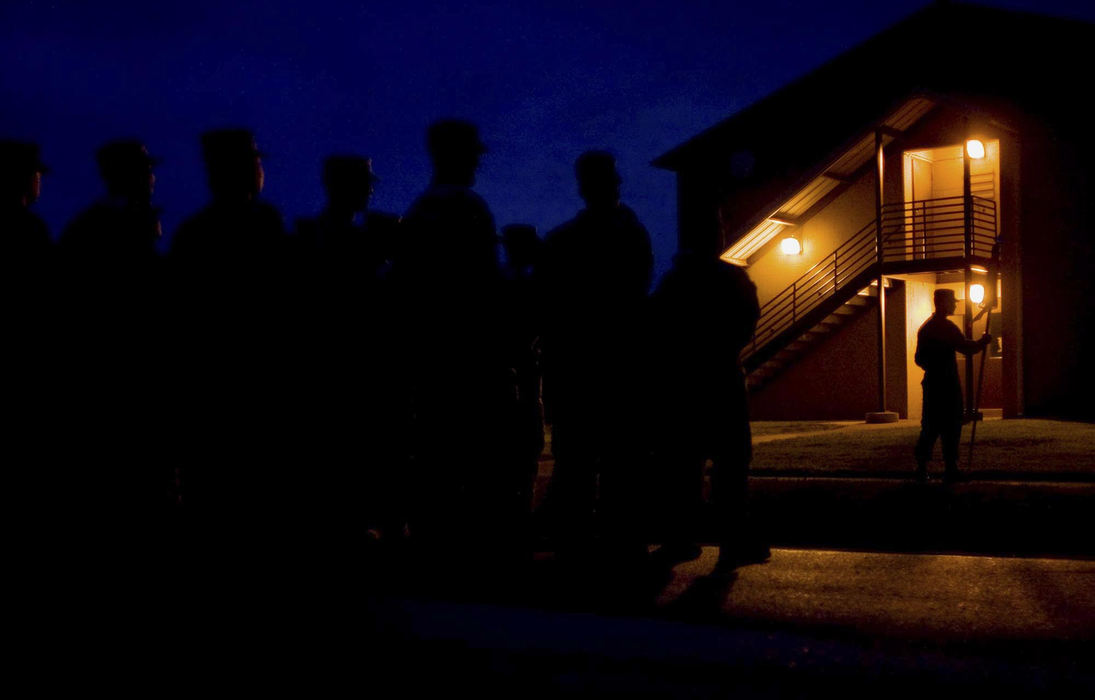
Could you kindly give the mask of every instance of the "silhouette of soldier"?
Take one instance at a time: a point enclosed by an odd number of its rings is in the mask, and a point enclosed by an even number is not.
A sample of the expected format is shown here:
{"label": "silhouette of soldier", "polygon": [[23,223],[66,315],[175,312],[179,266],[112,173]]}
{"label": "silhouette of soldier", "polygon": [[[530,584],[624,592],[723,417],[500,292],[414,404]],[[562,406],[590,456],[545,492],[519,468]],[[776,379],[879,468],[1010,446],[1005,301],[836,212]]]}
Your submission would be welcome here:
{"label": "silhouette of soldier", "polygon": [[953,289],[936,289],[933,297],[935,312],[918,330],[915,363],[926,371],[922,381],[923,399],[921,430],[914,452],[917,462],[917,478],[922,481],[928,480],[927,464],[937,438],[941,438],[945,468],[944,480],[950,482],[958,479],[958,449],[963,418],[963,402],[955,352],[971,355],[981,351],[993,338],[987,333],[978,340],[967,340],[961,330],[947,318],[955,313],[957,303]]}
{"label": "silhouette of soldier", "polygon": [[416,481],[410,529],[412,537],[436,554],[483,554],[499,536],[508,534],[500,513],[507,467],[505,437],[511,426],[516,391],[501,336],[502,294],[494,217],[484,200],[472,190],[482,154],[486,152],[475,125],[463,120],[442,120],[428,127],[427,146],[434,170],[431,183],[404,215],[400,250],[393,266],[404,306],[401,317],[408,346],[402,354],[408,364],[415,422],[414,456]]}
{"label": "silhouette of soldier", "polygon": [[[47,225],[31,208],[41,195],[42,176],[49,170],[41,160],[38,144],[4,140],[0,144],[0,267],[0,276],[8,292],[5,298],[13,304],[12,312],[20,323],[40,323],[47,305],[45,296],[51,289],[51,280],[47,279],[53,263],[53,249]],[[34,330],[33,325],[24,330]]]}
{"label": "silhouette of soldier", "polygon": [[240,538],[256,545],[241,551],[260,553],[257,546],[272,538],[271,530],[295,513],[283,500],[288,492],[282,448],[290,427],[284,373],[289,361],[286,325],[282,313],[286,303],[285,231],[279,211],[259,198],[265,180],[261,154],[250,131],[239,129],[208,131],[201,139],[212,202],[179,226],[169,256],[176,278],[178,336],[176,341],[179,412],[176,422],[182,433],[175,442],[184,447],[184,505],[198,520],[207,540],[226,552],[240,545]]}
{"label": "silhouette of soldier", "polygon": [[653,295],[656,342],[657,455],[661,489],[668,506],[664,545],[656,554],[670,560],[686,560],[700,556],[696,541],[702,508],[705,461],[712,460],[712,496],[719,547],[718,568],[730,568],[748,561],[762,561],[768,557],[767,547],[750,528],[747,509],[747,472],[752,453],[745,382],[739,355],[751,338],[759,315],[756,288],[744,270],[720,261],[714,239],[704,246],[702,240],[679,254]]}
{"label": "silhouette of soldier", "polygon": [[552,450],[556,461],[545,505],[549,520],[556,525],[560,549],[574,553],[591,543],[594,509],[603,518],[608,537],[620,555],[646,554],[637,538],[638,474],[645,456],[642,401],[645,391],[643,376],[643,316],[653,269],[650,236],[633,211],[620,202],[620,179],[614,157],[605,151],[587,151],[578,158],[575,166],[579,193],[587,205],[576,217],[547,234],[537,277],[543,303],[543,392],[545,413],[552,426]]}
{"label": "silhouette of soldier", "polygon": [[390,214],[371,211],[368,207],[379,178],[374,173],[371,159],[361,156],[337,155],[326,158],[323,167],[323,182],[327,197],[327,206],[316,218],[298,220],[297,235],[307,254],[319,256],[328,272],[338,272],[340,284],[349,283],[353,280],[373,285],[385,275],[391,259],[398,218]]}
{"label": "silhouette of soldier", "polygon": [[163,305],[162,272],[156,246],[161,234],[158,212],[152,205],[155,160],[140,141],[117,141],[106,144],[96,152],[100,173],[106,188],[105,195],[75,217],[62,233],[59,245],[64,274],[66,355],[61,367],[66,400],[61,402],[69,452],[67,462],[73,469],[80,502],[94,511],[83,520],[82,532],[95,534],[100,546],[131,548],[121,553],[129,559],[151,555],[158,545],[141,540],[162,533],[171,512],[171,491],[175,465],[159,453],[159,422],[163,407],[163,389],[156,380],[162,353]]}
{"label": "silhouette of soldier", "polygon": [[541,399],[540,344],[536,288],[533,275],[541,257],[542,243],[533,225],[512,224],[502,227],[502,242],[504,254],[504,273],[506,282],[508,342],[512,344],[511,354],[517,390],[516,412],[517,429],[512,435],[512,445],[515,463],[513,492],[515,516],[526,523],[531,512],[534,486],[541,454],[544,448],[543,409]]}
{"label": "silhouette of soldier", "polygon": [[157,210],[151,204],[155,183],[154,167],[159,161],[150,156],[145,145],[137,141],[117,141],[106,144],[97,151],[97,158],[100,174],[106,187],[105,196],[77,216],[62,234],[60,244],[67,257],[89,266],[107,265],[121,272],[127,266],[143,267],[156,258],[156,245],[162,233]]}
{"label": "silhouette of soldier", "polygon": [[395,215],[370,211],[368,207],[377,181],[370,158],[338,154],[323,161],[323,182],[327,195],[327,206],[317,217],[298,221],[297,243],[308,270],[301,298],[305,305],[302,359],[310,364],[315,381],[303,389],[308,404],[315,412],[305,420],[310,463],[316,466],[312,498],[316,521],[329,524],[324,539],[341,542],[356,536],[359,541],[368,528],[396,540],[403,530],[402,490],[398,481],[405,471],[404,459],[408,416],[397,373],[393,371],[394,354],[391,308],[387,282],[398,223]]}
{"label": "silhouette of soldier", "polygon": [[29,208],[40,198],[42,177],[49,170],[39,156],[40,150],[37,144],[5,140],[0,142],[0,243],[6,279],[11,279],[11,275],[30,276],[19,271],[46,266],[50,256],[51,244],[48,228],[42,219]]}
{"label": "silhouette of soldier", "polygon": [[3,498],[4,511],[11,519],[8,530],[12,547],[27,557],[52,556],[59,532],[57,489],[63,482],[55,468],[55,454],[48,448],[56,443],[51,420],[54,411],[52,377],[54,358],[49,355],[56,345],[52,330],[56,323],[53,306],[52,245],[46,224],[29,208],[40,198],[43,173],[48,172],[37,144],[0,140],[0,282],[4,288],[6,337],[5,356],[2,366],[4,431],[3,450],[6,485]]}

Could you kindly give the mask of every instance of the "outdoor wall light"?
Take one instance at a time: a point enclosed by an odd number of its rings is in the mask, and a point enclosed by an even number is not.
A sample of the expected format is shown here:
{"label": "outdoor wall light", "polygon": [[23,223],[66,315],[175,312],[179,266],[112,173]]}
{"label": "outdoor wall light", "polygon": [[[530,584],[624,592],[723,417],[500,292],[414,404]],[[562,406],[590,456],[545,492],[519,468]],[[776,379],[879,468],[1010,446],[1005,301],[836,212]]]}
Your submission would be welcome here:
{"label": "outdoor wall light", "polygon": [[985,157],[986,152],[984,143],[977,139],[971,139],[966,142],[966,152],[969,158],[974,159],[981,159]]}
{"label": "outdoor wall light", "polygon": [[968,297],[974,304],[980,304],[984,301],[985,295],[985,289],[983,285],[979,284],[970,284]]}
{"label": "outdoor wall light", "polygon": [[802,248],[801,241],[793,234],[787,234],[780,242],[780,249],[783,254],[788,255],[798,255],[802,254]]}

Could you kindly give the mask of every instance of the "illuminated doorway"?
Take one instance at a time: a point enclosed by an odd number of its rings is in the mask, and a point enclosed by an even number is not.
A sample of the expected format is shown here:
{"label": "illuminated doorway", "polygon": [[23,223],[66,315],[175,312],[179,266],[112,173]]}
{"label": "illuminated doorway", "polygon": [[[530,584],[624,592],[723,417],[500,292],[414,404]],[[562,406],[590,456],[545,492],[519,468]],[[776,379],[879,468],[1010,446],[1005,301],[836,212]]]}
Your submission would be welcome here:
{"label": "illuminated doorway", "polygon": [[[963,180],[964,146],[958,145],[907,151],[903,153],[904,189],[904,227],[906,234],[906,254],[909,259],[924,259],[961,256],[963,252],[965,207]],[[990,213],[994,225],[1000,214],[996,209],[999,198],[999,140],[984,141],[984,157],[970,159],[970,190],[973,200],[974,217]]]}

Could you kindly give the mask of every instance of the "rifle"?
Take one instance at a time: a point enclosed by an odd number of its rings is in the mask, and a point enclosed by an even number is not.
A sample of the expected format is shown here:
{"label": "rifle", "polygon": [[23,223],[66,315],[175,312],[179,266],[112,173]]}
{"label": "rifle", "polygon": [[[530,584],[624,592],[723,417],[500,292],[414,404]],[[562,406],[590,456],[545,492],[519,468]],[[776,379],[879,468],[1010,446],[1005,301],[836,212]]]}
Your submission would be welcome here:
{"label": "rifle", "polygon": [[[987,286],[985,298],[977,315],[973,320],[974,324],[982,315],[986,316],[984,333],[989,335],[991,324],[991,311],[996,305],[998,299],[996,291],[1000,272],[999,252],[1002,241],[998,238],[992,248],[990,268],[986,277]],[[972,467],[977,423],[983,419],[980,409],[985,365],[988,354],[988,344],[981,351],[981,359],[978,374],[977,387],[974,405],[970,414],[972,423],[967,465],[967,473]]]}

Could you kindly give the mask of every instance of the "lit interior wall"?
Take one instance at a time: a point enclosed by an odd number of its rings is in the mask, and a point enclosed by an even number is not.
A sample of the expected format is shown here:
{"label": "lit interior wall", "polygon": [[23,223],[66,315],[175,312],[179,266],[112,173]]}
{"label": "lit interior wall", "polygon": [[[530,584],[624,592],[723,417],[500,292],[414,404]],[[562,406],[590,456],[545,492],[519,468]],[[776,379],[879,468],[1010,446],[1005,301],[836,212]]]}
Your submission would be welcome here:
{"label": "lit interior wall", "polygon": [[[905,201],[963,196],[963,145],[953,145],[944,147],[908,151],[904,153],[904,169]],[[972,195],[998,201],[1000,144],[998,139],[984,139],[986,153],[984,158],[970,160],[971,190]]]}
{"label": "lit interior wall", "polygon": [[922,394],[921,383],[924,371],[916,365],[914,358],[917,340],[917,333],[920,327],[933,313],[933,295],[935,287],[935,273],[929,273],[924,275],[912,275],[905,277],[906,303],[905,330],[906,362],[906,389],[908,397],[908,419],[919,421],[922,416]]}

